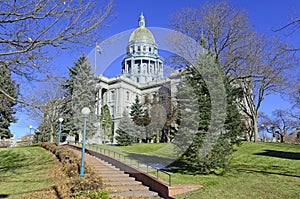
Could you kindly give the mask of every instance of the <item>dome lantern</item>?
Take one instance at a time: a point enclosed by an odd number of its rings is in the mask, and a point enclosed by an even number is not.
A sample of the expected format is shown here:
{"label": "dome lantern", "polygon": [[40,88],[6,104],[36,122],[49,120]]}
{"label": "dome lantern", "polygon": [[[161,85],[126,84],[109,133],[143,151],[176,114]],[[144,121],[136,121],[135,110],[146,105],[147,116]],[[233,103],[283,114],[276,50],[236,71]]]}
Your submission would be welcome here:
{"label": "dome lantern", "polygon": [[143,15],[143,14],[142,12],[139,18],[139,27],[145,27],[145,19]]}
{"label": "dome lantern", "polygon": [[133,31],[130,37],[129,42],[137,42],[150,43],[155,44],[155,40],[153,35],[150,30],[145,27],[145,18],[142,12],[139,18],[138,23],[139,27]]}

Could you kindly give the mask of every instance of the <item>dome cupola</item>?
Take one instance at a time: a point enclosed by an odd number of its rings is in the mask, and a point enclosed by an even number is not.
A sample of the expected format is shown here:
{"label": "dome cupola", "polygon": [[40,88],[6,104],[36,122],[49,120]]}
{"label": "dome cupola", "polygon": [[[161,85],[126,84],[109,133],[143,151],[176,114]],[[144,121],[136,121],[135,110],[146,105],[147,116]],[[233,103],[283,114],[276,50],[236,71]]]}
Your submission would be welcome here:
{"label": "dome cupola", "polygon": [[128,44],[126,50],[126,54],[122,62],[122,73],[126,75],[129,78],[139,83],[145,83],[164,78],[163,77],[163,58],[158,55],[158,47],[156,43],[153,35],[150,30],[145,27],[145,18],[142,12],[138,21],[138,28],[134,30],[130,36]]}
{"label": "dome cupola", "polygon": [[132,33],[130,37],[129,42],[140,42],[155,43],[155,40],[153,35],[150,30],[145,27],[145,19],[143,15],[143,13],[142,12],[139,18],[139,22],[138,20],[139,27]]}

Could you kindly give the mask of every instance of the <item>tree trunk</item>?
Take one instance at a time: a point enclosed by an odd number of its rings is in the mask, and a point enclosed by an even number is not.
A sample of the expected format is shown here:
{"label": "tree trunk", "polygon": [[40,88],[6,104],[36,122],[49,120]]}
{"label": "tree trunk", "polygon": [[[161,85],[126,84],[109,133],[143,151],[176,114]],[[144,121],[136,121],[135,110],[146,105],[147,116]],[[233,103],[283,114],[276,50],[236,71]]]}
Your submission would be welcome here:
{"label": "tree trunk", "polygon": [[53,125],[51,125],[51,129],[50,138],[50,142],[53,143],[54,137],[54,130]]}
{"label": "tree trunk", "polygon": [[259,137],[258,126],[258,114],[259,113],[255,112],[252,118],[253,120],[253,141],[255,142],[259,141]]}
{"label": "tree trunk", "polygon": [[284,135],[283,134],[279,134],[280,138],[280,142],[283,143],[284,141]]}

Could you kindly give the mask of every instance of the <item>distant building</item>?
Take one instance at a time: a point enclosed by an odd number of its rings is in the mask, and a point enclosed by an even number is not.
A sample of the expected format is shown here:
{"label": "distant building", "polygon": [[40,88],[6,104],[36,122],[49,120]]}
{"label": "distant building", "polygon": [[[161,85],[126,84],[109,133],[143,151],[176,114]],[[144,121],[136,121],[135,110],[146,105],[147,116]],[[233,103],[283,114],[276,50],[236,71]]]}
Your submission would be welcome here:
{"label": "distant building", "polygon": [[288,143],[300,143],[300,127],[297,127],[293,132],[289,134],[284,137],[284,141]]}
{"label": "distant building", "polygon": [[34,140],[35,134],[30,134],[23,136],[17,139],[16,144],[18,146],[27,146],[29,143],[32,144]]}

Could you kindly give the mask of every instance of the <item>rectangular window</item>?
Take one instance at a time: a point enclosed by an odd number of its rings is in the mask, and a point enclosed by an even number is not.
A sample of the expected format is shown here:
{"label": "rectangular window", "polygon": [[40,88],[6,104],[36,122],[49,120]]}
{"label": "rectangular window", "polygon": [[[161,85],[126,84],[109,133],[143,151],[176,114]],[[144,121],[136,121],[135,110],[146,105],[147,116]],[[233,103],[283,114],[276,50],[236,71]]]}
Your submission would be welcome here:
{"label": "rectangular window", "polygon": [[111,106],[111,114],[113,119],[114,119],[115,111],[115,107],[113,106]]}
{"label": "rectangular window", "polygon": [[126,91],[126,96],[127,102],[130,98],[130,94],[129,91]]}
{"label": "rectangular window", "polygon": [[115,92],[113,91],[111,91],[111,100],[115,100]]}

